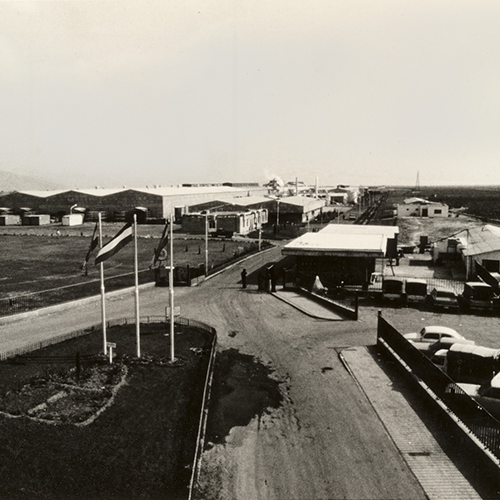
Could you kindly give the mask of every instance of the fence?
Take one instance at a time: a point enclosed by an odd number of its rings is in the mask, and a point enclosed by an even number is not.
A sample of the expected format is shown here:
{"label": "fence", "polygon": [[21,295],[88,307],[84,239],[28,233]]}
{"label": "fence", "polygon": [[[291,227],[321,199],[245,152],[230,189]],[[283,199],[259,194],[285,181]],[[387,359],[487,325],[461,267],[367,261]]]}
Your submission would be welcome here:
{"label": "fence", "polygon": [[381,291],[384,278],[388,279],[393,278],[404,280],[411,279],[420,279],[426,281],[429,293],[434,288],[443,288],[454,291],[458,295],[462,294],[464,287],[464,282],[462,281],[440,278],[426,278],[410,275],[399,275],[393,276],[389,274],[382,277],[380,275],[368,285],[368,291]]}
{"label": "fence", "polygon": [[409,367],[414,375],[424,382],[433,392],[498,460],[500,460],[500,422],[491,415],[485,409],[469,396],[446,374],[436,366],[421,352],[406,339],[379,314],[377,335],[378,339],[378,345],[384,347],[389,346]]}
{"label": "fence", "polygon": [[[33,292],[14,296],[8,298],[0,299],[0,316],[6,316],[20,313],[45,307],[52,305],[97,295],[100,293],[100,280],[94,280],[88,282],[69,285],[37,292]],[[134,273],[127,273],[114,276],[106,277],[106,292],[117,290],[123,288],[134,286]],[[148,269],[139,271],[139,283],[142,284],[153,281],[153,273]]]}
{"label": "fence", "polygon": [[206,374],[200,412],[200,416],[195,450],[191,470],[191,477],[188,492],[188,500],[192,499],[197,485],[201,468],[201,460],[205,439],[206,428],[208,417],[208,411],[211,394],[211,389],[215,364],[217,338],[217,334],[215,329],[204,324],[193,320],[187,320],[194,326],[204,329],[208,329],[213,336],[209,361]]}
{"label": "fence", "polygon": [[[100,291],[100,280],[94,280],[83,283],[79,283],[41,291],[22,294],[6,298],[0,299],[0,316],[8,316],[74,300],[98,295]],[[174,284],[178,286],[190,286],[192,282],[205,275],[205,268],[204,264],[192,267],[188,266],[175,268]],[[134,272],[106,277],[105,283],[107,292],[134,286]],[[168,286],[168,272],[163,268],[154,270],[146,269],[139,271],[139,285],[155,281],[160,285]],[[237,251],[231,259],[218,266],[210,268],[208,274],[212,274],[247,256],[258,252],[258,243],[251,243],[246,251]],[[264,241],[261,246],[263,250],[272,246],[269,242]]]}

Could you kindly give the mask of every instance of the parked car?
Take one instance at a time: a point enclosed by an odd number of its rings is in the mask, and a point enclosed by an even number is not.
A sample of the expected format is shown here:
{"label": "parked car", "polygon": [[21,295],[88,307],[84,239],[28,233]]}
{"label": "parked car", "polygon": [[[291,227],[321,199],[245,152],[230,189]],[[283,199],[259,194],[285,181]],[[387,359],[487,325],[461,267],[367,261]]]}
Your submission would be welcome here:
{"label": "parked car", "polygon": [[425,304],[427,297],[427,284],[426,280],[418,279],[406,279],[405,290],[406,302],[410,304]]}
{"label": "parked car", "polygon": [[[493,416],[498,419],[500,418],[500,374],[496,374],[489,382],[483,384],[461,383],[457,383],[458,387],[474,400]],[[459,399],[464,397],[463,393],[454,390],[454,385],[450,384],[446,389],[446,392],[454,394],[454,397]]]}
{"label": "parked car", "polygon": [[487,311],[493,310],[494,289],[491,286],[483,282],[466,282],[464,288],[464,290],[461,296],[462,301],[465,307],[471,309]]}
{"label": "parked car", "polygon": [[414,342],[421,342],[434,343],[443,339],[444,338],[467,339],[453,329],[448,327],[440,326],[426,326],[421,329],[419,333],[408,333],[403,336],[408,340]]}
{"label": "parked car", "polygon": [[430,306],[434,309],[441,309],[459,311],[459,303],[458,298],[454,291],[449,289],[441,288],[434,288],[429,295],[429,302]]}
{"label": "parked car", "polygon": [[482,385],[489,382],[498,373],[500,373],[500,350],[482,346],[468,345],[462,345],[457,343],[450,347],[447,357],[447,373],[455,382],[459,382]]}
{"label": "parked car", "polygon": [[446,337],[442,337],[441,339],[433,343],[424,342],[420,343],[427,346],[427,348],[421,348],[425,355],[429,357],[434,364],[440,367],[443,371],[447,372],[447,358],[448,352],[453,345],[458,344],[463,344],[473,346],[475,346],[475,342],[464,338]]}

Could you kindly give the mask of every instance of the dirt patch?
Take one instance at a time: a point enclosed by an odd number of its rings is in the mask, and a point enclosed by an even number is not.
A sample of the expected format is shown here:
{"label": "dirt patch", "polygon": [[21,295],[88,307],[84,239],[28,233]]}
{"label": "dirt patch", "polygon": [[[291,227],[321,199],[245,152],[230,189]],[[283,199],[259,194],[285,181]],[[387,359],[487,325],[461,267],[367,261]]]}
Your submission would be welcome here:
{"label": "dirt patch", "polygon": [[263,414],[267,409],[280,407],[282,399],[278,381],[272,377],[272,370],[252,356],[242,354],[234,349],[229,349],[218,354],[215,369],[211,405],[207,427],[207,443],[223,443],[232,428],[236,426],[245,426],[256,416]]}

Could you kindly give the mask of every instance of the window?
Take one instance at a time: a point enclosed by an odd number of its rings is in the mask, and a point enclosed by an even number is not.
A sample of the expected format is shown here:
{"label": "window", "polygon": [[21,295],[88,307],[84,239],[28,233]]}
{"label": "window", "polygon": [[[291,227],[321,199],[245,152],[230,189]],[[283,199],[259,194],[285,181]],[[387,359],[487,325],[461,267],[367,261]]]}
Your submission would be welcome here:
{"label": "window", "polygon": [[482,264],[485,269],[489,272],[500,272],[500,261],[496,260],[483,259]]}
{"label": "window", "polygon": [[440,339],[440,335],[437,333],[426,333],[424,336],[425,339],[433,339],[438,340]]}
{"label": "window", "polygon": [[434,212],[434,214],[442,214],[442,209],[435,209]]}

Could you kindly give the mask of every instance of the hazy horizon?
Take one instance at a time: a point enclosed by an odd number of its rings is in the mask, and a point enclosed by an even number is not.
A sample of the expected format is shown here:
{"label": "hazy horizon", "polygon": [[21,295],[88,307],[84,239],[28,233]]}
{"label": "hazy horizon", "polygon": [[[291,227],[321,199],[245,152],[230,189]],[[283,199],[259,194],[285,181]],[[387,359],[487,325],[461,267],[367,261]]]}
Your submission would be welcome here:
{"label": "hazy horizon", "polygon": [[111,187],[213,182],[265,182],[274,176],[314,184],[316,176],[321,184],[415,186],[418,171],[421,185],[500,185],[500,95],[500,69],[498,62],[500,3],[492,1],[477,2],[456,0],[410,2],[354,0],[317,1],[277,0],[238,3],[233,0],[180,1],[138,0],[34,1],[0,2],[0,50],[2,102],[0,170],[40,178],[73,188],[95,186]]}

